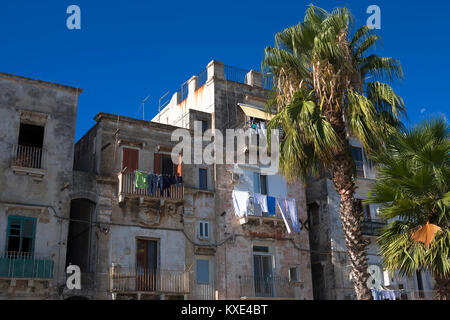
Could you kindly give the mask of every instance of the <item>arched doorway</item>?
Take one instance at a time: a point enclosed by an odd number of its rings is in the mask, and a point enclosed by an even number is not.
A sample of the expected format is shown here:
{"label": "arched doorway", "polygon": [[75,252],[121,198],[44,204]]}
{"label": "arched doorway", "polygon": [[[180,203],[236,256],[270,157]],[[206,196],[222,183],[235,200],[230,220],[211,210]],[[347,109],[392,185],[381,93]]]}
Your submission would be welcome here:
{"label": "arched doorway", "polygon": [[85,273],[89,273],[93,271],[95,258],[94,255],[95,239],[95,235],[93,232],[93,221],[95,221],[95,211],[96,205],[93,201],[83,198],[71,200],[70,216],[69,229],[67,243],[66,266],[70,264],[79,266],[81,271]]}

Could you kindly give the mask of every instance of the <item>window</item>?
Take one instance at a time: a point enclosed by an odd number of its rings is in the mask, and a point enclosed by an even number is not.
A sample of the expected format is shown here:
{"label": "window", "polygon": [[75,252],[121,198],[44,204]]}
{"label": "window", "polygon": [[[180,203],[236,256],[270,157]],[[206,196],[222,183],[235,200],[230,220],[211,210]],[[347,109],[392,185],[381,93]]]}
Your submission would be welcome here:
{"label": "window", "polygon": [[354,147],[352,146],[350,147],[353,159],[355,163],[357,176],[360,177],[364,177],[363,162],[362,149],[358,147]]}
{"label": "window", "polygon": [[289,267],[289,280],[292,281],[296,281],[300,280],[298,278],[298,267],[296,266],[291,266],[293,267]]}
{"label": "window", "polygon": [[122,172],[125,168],[125,173],[134,173],[139,167],[139,149],[125,148],[125,146],[122,150]]}
{"label": "window", "polygon": [[156,174],[163,174],[172,176],[173,175],[180,175],[181,177],[181,155],[179,155],[180,163],[177,165],[174,164],[170,155],[159,153],[155,153],[154,156],[154,167],[153,172]]}
{"label": "window", "polygon": [[254,172],[254,192],[267,195],[268,193],[267,179],[267,175],[261,175],[260,173]]}
{"label": "window", "polygon": [[15,161],[14,165],[22,167],[36,168],[40,169],[42,167],[43,139],[44,139],[44,127],[35,125],[20,123],[18,142]]}
{"label": "window", "polygon": [[255,296],[260,297],[272,297],[274,292],[273,287],[273,257],[270,253],[270,249],[268,246],[260,245],[253,245],[253,268]]}
{"label": "window", "polygon": [[35,125],[20,123],[19,136],[18,145],[29,146],[39,148],[43,148],[44,131],[44,127]]}
{"label": "window", "polygon": [[256,252],[269,253],[269,247],[265,246],[260,246],[254,245],[253,247],[253,251]]}
{"label": "window", "polygon": [[162,158],[162,174],[169,175],[173,175],[173,172],[174,166],[170,156],[163,155]]}
{"label": "window", "polygon": [[202,133],[205,133],[206,130],[208,130],[208,125],[206,120],[199,120],[201,121],[202,129]]}
{"label": "window", "polygon": [[199,220],[198,225],[197,235],[199,239],[209,239],[210,233],[209,221],[200,221]]}
{"label": "window", "polygon": [[200,168],[199,171],[199,188],[203,190],[206,190],[207,188],[207,169]]}
{"label": "window", "polygon": [[32,255],[34,251],[34,246],[36,223],[36,218],[25,217],[19,216],[11,216],[8,218],[7,241],[7,249],[8,255],[14,256],[15,255]]}

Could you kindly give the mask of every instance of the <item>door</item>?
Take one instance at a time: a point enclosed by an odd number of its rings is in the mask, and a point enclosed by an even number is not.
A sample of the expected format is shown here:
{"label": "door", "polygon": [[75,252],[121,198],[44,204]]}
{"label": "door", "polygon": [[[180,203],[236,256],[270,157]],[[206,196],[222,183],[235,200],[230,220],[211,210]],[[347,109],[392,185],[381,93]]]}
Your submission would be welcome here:
{"label": "door", "polygon": [[266,255],[254,255],[254,278],[255,296],[260,297],[273,297],[273,285],[272,262],[272,256]]}
{"label": "door", "polygon": [[138,171],[139,157],[139,150],[130,148],[123,148],[122,161],[122,169],[123,171],[125,169],[124,173],[134,173],[137,169]]}
{"label": "door", "polygon": [[208,258],[203,258],[197,257],[195,265],[196,265],[195,274],[195,299],[200,300],[214,300],[214,290],[213,276],[212,278],[213,273],[211,269],[212,267],[212,260]]}
{"label": "door", "polygon": [[137,239],[137,262],[136,271],[137,287],[138,291],[157,291],[158,287],[157,280],[157,268],[158,264],[157,245],[157,240],[147,240]]}

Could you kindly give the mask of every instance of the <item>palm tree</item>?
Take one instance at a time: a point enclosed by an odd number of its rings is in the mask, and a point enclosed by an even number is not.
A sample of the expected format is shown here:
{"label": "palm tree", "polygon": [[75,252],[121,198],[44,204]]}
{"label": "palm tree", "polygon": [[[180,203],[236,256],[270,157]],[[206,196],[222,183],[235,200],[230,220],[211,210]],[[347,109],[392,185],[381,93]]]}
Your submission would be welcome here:
{"label": "palm tree", "polygon": [[352,16],[347,8],[336,8],[330,13],[312,5],[307,9],[304,21],[294,26],[289,27],[275,35],[275,47],[266,47],[262,67],[265,77],[273,82],[273,97],[267,104],[268,111],[276,113],[275,117],[269,122],[268,129],[281,128],[284,133],[280,145],[280,168],[288,180],[300,178],[305,182],[308,174],[319,174],[319,168],[324,167],[330,170],[335,189],[340,195],[340,215],[348,254],[354,278],[354,285],[358,299],[372,299],[371,293],[366,284],[368,279],[366,250],[367,244],[362,237],[360,218],[362,214],[358,208],[354,197],[355,185],[355,166],[350,152],[348,136],[358,137],[368,152],[381,148],[383,139],[400,125],[399,117],[404,113],[404,105],[402,100],[384,80],[392,81],[404,77],[400,63],[396,59],[366,53],[381,38],[365,26],[359,28],[351,39]]}
{"label": "palm tree", "polygon": [[450,217],[450,194],[449,190],[450,176],[450,144],[449,129],[444,119],[434,119],[417,125],[413,128],[393,135],[387,144],[386,150],[373,158],[379,165],[379,178],[373,186],[367,203],[381,203],[380,214],[386,219],[393,219],[383,231],[378,240],[385,267],[392,272],[398,270],[402,274],[410,274],[419,269],[429,270],[435,276],[437,296],[441,299],[450,299],[450,231],[449,227]]}

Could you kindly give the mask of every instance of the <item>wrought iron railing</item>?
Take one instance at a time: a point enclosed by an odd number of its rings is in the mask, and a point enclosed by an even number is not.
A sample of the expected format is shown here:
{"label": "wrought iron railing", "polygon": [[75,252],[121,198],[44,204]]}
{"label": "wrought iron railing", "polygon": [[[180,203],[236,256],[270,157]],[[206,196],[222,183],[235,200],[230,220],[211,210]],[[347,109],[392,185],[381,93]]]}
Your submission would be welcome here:
{"label": "wrought iron railing", "polygon": [[224,69],[225,80],[245,84],[246,82],[246,76],[248,72],[248,70],[246,70],[239,68],[227,65],[226,66],[225,64]]}
{"label": "wrought iron railing", "polygon": [[113,266],[110,270],[110,288],[111,292],[147,292],[170,293],[186,294],[189,293],[189,272],[181,270],[173,270],[151,269],[138,268],[134,267],[126,268],[119,266]]}
{"label": "wrought iron railing", "polygon": [[19,278],[42,279],[49,279],[53,278],[54,267],[54,263],[53,259],[46,257],[40,257],[33,253],[15,252],[8,251],[0,254],[0,278]]}
{"label": "wrought iron railing", "polygon": [[151,194],[149,189],[137,188],[135,185],[135,173],[122,173],[122,172],[118,174],[119,182],[119,195],[134,195],[146,197],[161,198],[165,198],[177,200],[182,200],[184,197],[184,188],[183,183],[170,185],[169,187],[164,189],[156,188],[156,192],[152,193]]}
{"label": "wrought iron railing", "polygon": [[208,77],[207,69],[202,70],[197,76],[198,80],[198,88],[202,87],[207,81]]}
{"label": "wrought iron railing", "polygon": [[188,97],[189,93],[189,86],[187,82],[185,82],[178,91],[178,104],[179,104],[184,101]]}
{"label": "wrought iron railing", "polygon": [[240,297],[257,297],[290,298],[295,298],[294,285],[290,282],[288,277],[275,276],[263,278],[251,276],[238,276],[240,284]]}
{"label": "wrought iron railing", "polygon": [[194,295],[196,300],[214,300],[215,298],[215,288],[213,284],[207,283],[203,283],[195,282]]}
{"label": "wrought iron railing", "polygon": [[45,163],[46,151],[44,148],[40,148],[31,146],[19,145],[14,145],[13,150],[13,155],[12,164],[13,166],[29,168],[41,169],[45,169]]}

